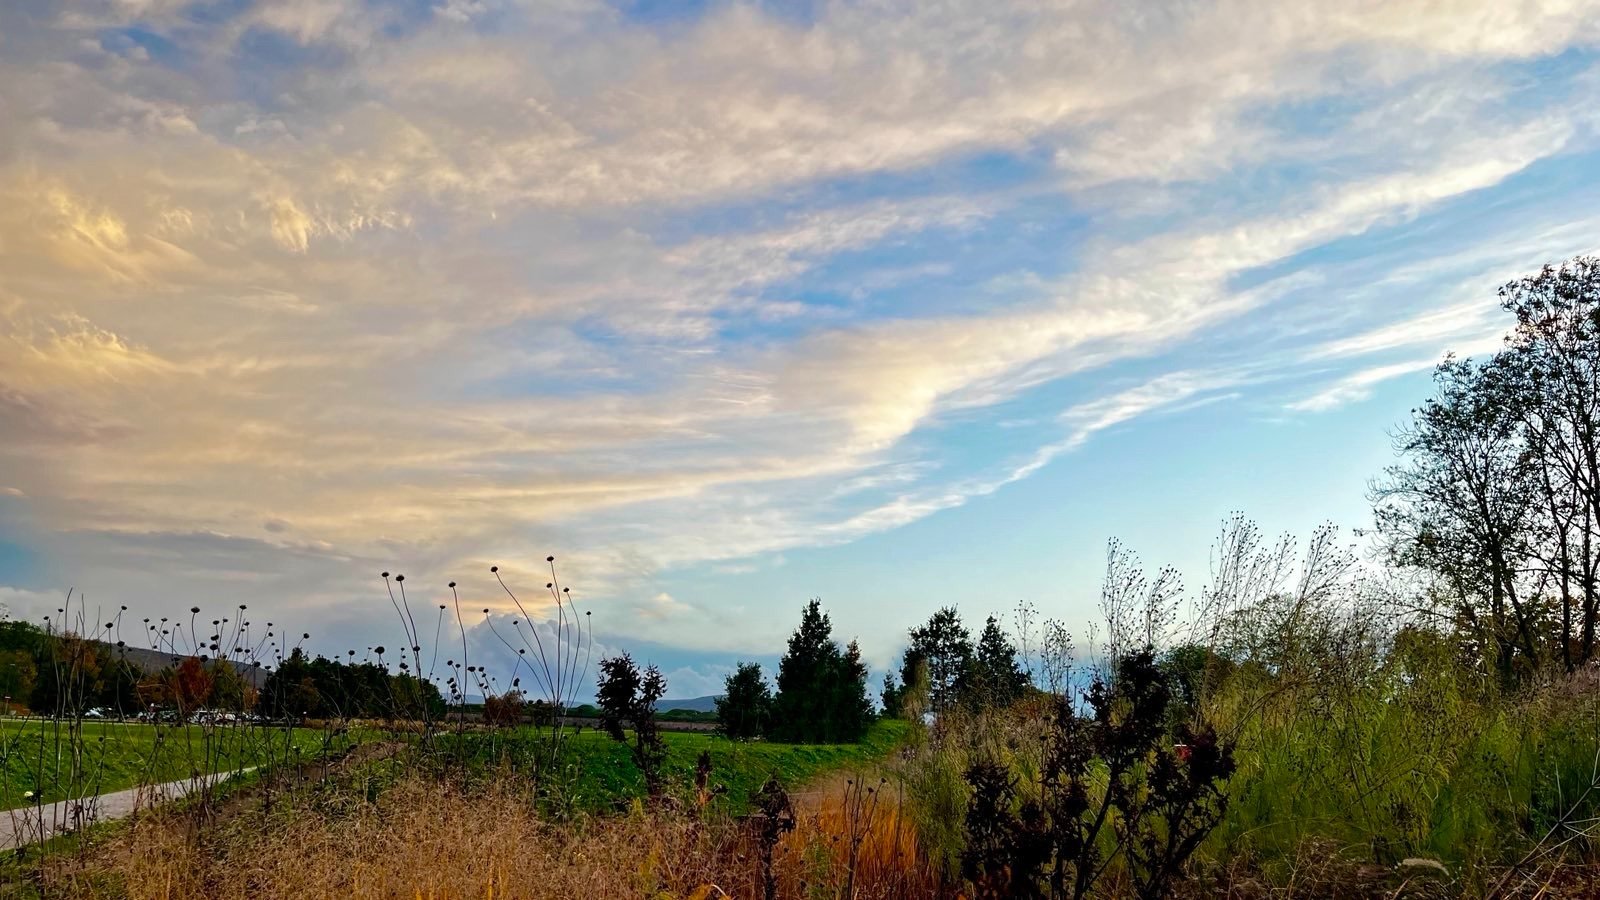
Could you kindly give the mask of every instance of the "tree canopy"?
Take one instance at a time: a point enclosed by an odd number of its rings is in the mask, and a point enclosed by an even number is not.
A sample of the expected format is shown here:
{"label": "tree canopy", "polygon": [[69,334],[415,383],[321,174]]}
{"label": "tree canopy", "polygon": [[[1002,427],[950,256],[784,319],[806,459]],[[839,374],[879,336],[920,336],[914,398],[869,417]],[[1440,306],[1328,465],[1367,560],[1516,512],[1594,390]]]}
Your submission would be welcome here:
{"label": "tree canopy", "polygon": [[859,740],[873,719],[866,686],[867,671],[854,641],[844,649],[833,639],[831,619],[821,609],[820,600],[812,599],[802,610],[801,622],[791,637],[779,667],[773,717],[768,736],[781,741],[818,743],[851,742]]}

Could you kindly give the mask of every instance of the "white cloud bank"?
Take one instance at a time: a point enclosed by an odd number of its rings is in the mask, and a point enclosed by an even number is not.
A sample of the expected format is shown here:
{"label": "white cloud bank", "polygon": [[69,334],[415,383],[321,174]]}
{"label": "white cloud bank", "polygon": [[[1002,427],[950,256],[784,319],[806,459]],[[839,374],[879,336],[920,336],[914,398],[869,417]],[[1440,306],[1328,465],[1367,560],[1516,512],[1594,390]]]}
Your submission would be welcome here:
{"label": "white cloud bank", "polygon": [[[1404,223],[1592,144],[1593,113],[1562,98],[1596,82],[1580,66],[1531,91],[1525,66],[1596,41],[1594,3],[1209,3],[1158,13],[1109,2],[1010,9],[1001,4],[826,3],[813,23],[782,20],[736,3],[671,29],[629,20],[607,5],[450,2],[421,18],[379,8],[302,0],[259,4],[223,21],[167,0],[0,12],[0,465],[0,516],[28,534],[55,572],[159,602],[177,593],[223,593],[337,620],[379,566],[457,573],[570,548],[573,581],[629,610],[619,628],[696,644],[735,641],[734,629],[707,632],[698,605],[651,585],[659,569],[837,542],[906,523],[1021,479],[1109,426],[1311,366],[1331,380],[1289,407],[1314,412],[1358,399],[1375,383],[1424,366],[1455,339],[1482,339],[1494,308],[1481,278],[1586,247],[1570,219],[1528,223],[1547,239],[1444,261],[1417,283],[1456,304],[1445,309],[1375,301],[1362,271],[1298,256]],[[1063,416],[1060,433],[979,474],[948,472],[910,449],[919,434],[1062,380],[1172,356],[1171,375],[1101,391]],[[1093,226],[983,279],[972,302],[924,306],[891,289],[905,271],[958,275],[935,247],[1027,234],[1019,209],[1044,207]],[[834,264],[871,286],[845,304],[808,297],[806,281]],[[1299,341],[1255,356],[1225,339],[1266,323]],[[987,158],[1011,174],[988,187],[959,177]],[[1290,269],[1245,288],[1240,280],[1277,266]]]}

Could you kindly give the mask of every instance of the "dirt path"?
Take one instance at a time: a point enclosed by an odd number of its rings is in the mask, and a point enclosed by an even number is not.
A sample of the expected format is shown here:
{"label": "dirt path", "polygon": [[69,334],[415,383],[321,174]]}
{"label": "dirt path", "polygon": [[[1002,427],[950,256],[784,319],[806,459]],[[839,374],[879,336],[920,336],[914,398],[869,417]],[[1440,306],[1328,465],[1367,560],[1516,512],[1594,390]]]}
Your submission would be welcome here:
{"label": "dirt path", "polygon": [[107,793],[92,797],[13,809],[0,813],[0,849],[12,849],[37,843],[99,823],[116,820],[163,802],[179,799],[207,785],[214,787],[237,773],[229,772],[203,778],[189,779]]}

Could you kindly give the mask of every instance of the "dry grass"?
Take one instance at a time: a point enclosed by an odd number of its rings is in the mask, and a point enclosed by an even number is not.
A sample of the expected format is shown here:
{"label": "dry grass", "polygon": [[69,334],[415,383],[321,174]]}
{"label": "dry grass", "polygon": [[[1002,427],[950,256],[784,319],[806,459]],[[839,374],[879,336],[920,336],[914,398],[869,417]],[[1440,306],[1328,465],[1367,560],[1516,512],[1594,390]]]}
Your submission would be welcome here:
{"label": "dry grass", "polygon": [[418,777],[401,782],[372,804],[344,796],[307,801],[267,817],[240,816],[195,838],[179,817],[156,817],[141,821],[83,865],[66,864],[52,878],[63,896],[117,895],[144,900],[280,898],[452,898],[688,895],[702,885],[724,882],[729,893],[747,896],[752,875],[739,869],[727,846],[736,839],[732,822],[700,825],[681,813],[637,811],[631,815],[558,826],[541,820],[519,785],[499,783],[466,794]]}
{"label": "dry grass", "polygon": [[[47,897],[126,898],[133,900],[348,898],[352,900],[443,900],[592,897],[679,900],[762,897],[760,855],[749,823],[721,816],[704,817],[686,805],[636,806],[626,814],[559,823],[537,816],[525,782],[504,778],[466,791],[436,779],[412,774],[369,801],[356,783],[302,792],[268,812],[255,805],[196,827],[193,819],[176,810],[147,816],[86,854],[52,859],[45,869],[42,894]],[[773,858],[779,898],[879,900],[960,896],[960,886],[943,881],[931,865],[893,781],[839,774],[796,795],[796,828],[782,839]],[[1244,855],[1219,866],[1202,864],[1175,896],[1255,898],[1411,898],[1482,897],[1485,891],[1433,863],[1381,866],[1357,861],[1324,841],[1310,840],[1271,877]],[[1596,870],[1568,861],[1531,870],[1508,886],[1502,897],[1578,898],[1596,896]],[[1128,896],[1128,886],[1112,877],[1097,896]]]}
{"label": "dry grass", "polygon": [[[408,777],[368,803],[357,789],[326,790],[291,800],[272,811],[233,815],[196,830],[190,818],[174,813],[145,817],[85,857],[56,860],[45,872],[46,896],[125,898],[140,900],[319,898],[423,900],[566,897],[704,898],[762,896],[759,857],[748,823],[721,816],[699,817],[692,808],[639,806],[623,815],[556,824],[538,817],[524,784],[504,779],[466,792],[424,777]],[[802,804],[797,830],[786,836],[774,859],[781,897],[928,897],[934,888],[919,864],[915,838],[894,804],[856,786],[831,784]]]}
{"label": "dry grass", "polygon": [[[785,837],[780,848],[786,864],[780,874],[790,876],[784,884],[791,896],[806,896],[805,889],[819,882],[831,890],[823,895],[869,899],[937,896],[941,885],[933,867],[929,865],[902,791],[890,780],[874,775],[840,773],[821,781],[796,796],[797,822],[795,830]],[[804,882],[806,874],[813,876],[813,882]]]}

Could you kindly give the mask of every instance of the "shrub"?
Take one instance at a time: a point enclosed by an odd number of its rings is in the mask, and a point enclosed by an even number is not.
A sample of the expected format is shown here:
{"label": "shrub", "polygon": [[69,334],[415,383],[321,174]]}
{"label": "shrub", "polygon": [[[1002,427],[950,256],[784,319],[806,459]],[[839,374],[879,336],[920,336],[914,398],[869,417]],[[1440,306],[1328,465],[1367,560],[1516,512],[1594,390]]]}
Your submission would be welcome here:
{"label": "shrub", "polygon": [[633,760],[643,776],[650,796],[659,798],[663,789],[661,765],[666,755],[666,749],[660,735],[655,716],[655,704],[666,692],[666,681],[656,666],[651,665],[641,672],[628,653],[601,661],[597,696],[602,712],[602,723],[608,734],[617,742],[626,742],[625,723],[632,728],[634,735],[631,751]]}
{"label": "shrub", "polygon": [[[966,771],[971,796],[966,815],[967,845],[962,855],[962,870],[981,897],[1085,897],[1119,854],[1124,857],[1136,893],[1143,898],[1162,897],[1205,836],[1218,824],[1227,805],[1223,787],[1234,768],[1231,746],[1218,740],[1214,730],[1183,725],[1171,734],[1166,725],[1172,691],[1167,672],[1156,664],[1154,651],[1147,647],[1118,659],[1112,680],[1097,679],[1086,694],[1091,715],[1081,718],[1066,698],[1058,698],[1037,779],[1024,797],[1016,774],[996,760],[980,760]],[[1103,851],[1102,839],[1111,840],[1112,852]]]}

